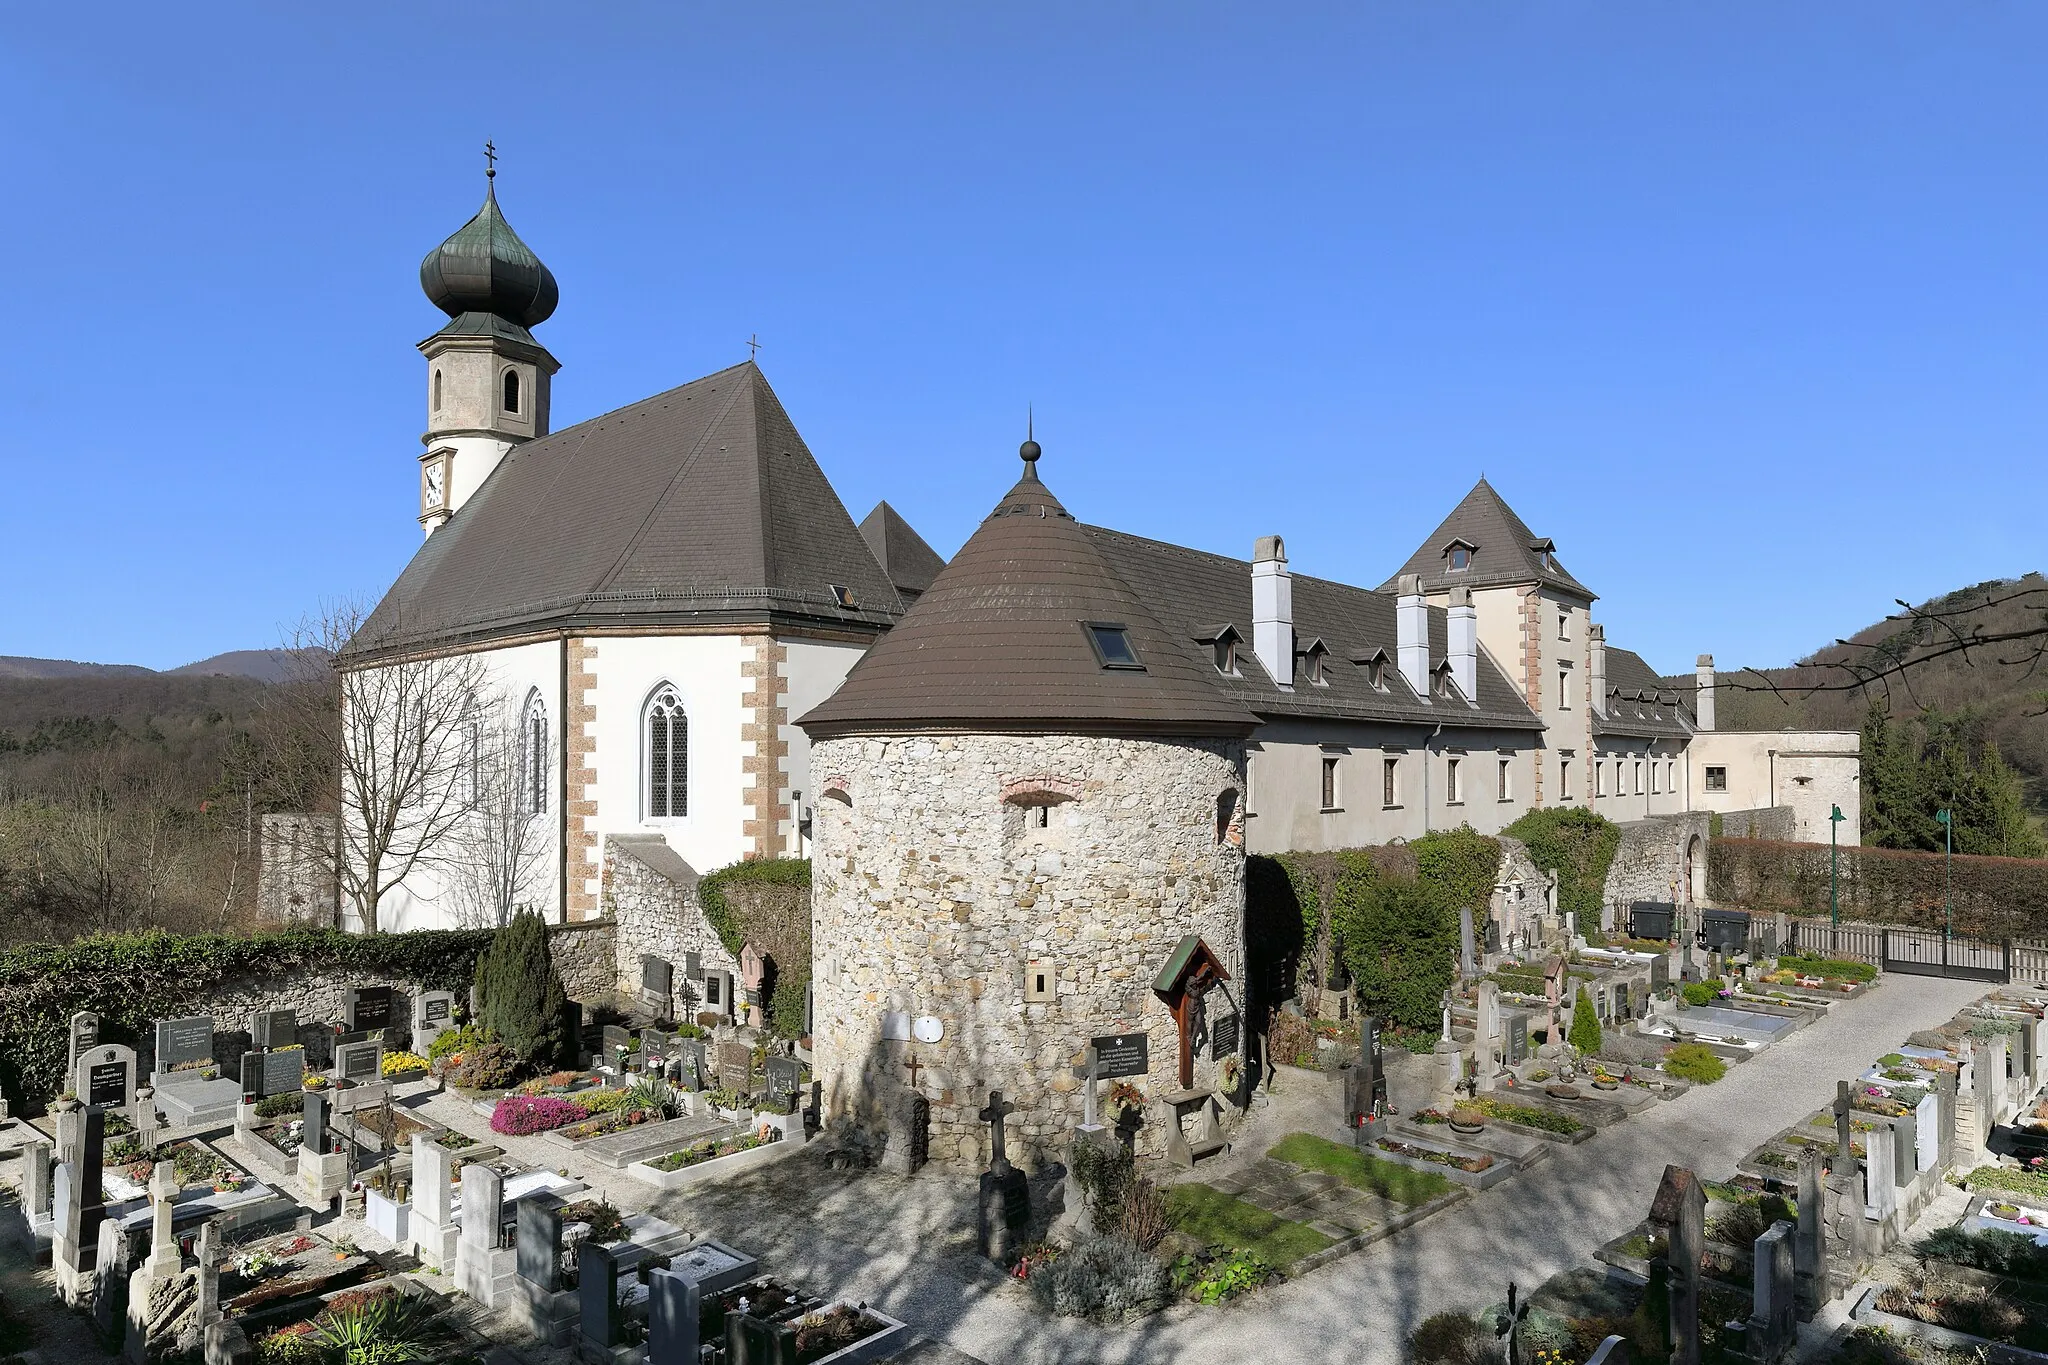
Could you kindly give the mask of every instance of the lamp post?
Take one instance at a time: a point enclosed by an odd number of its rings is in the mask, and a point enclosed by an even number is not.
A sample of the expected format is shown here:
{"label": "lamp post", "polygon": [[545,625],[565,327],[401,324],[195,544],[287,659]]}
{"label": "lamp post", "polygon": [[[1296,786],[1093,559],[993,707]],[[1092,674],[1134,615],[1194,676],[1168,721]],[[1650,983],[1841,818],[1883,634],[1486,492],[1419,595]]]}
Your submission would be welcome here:
{"label": "lamp post", "polygon": [[[1839,925],[1838,874],[1838,847],[1837,832],[1838,826],[1845,818],[1838,804],[1831,807],[1830,824],[1831,865],[1830,888],[1831,916],[1831,938],[1838,935]],[[1836,946],[1831,943],[1831,952]]]}
{"label": "lamp post", "polygon": [[1937,811],[1935,818],[1944,828],[1945,846],[1945,875],[1944,898],[1945,920],[1945,940],[1952,937],[1952,867],[1953,845],[1953,822],[1951,809],[1943,808]]}

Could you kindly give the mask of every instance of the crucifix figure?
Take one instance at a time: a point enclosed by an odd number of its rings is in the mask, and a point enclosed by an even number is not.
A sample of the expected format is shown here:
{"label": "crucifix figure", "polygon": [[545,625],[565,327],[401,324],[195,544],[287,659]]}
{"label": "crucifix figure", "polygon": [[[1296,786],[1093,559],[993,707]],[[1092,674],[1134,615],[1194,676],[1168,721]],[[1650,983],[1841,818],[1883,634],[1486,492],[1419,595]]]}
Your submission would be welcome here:
{"label": "crucifix figure", "polygon": [[991,1124],[991,1148],[992,1154],[990,1170],[999,1175],[1009,1172],[1010,1166],[1006,1152],[1004,1130],[1004,1118],[1014,1111],[1015,1106],[1004,1101],[1001,1091],[991,1091],[989,1104],[976,1115],[982,1121]]}
{"label": "crucifix figure", "polygon": [[918,1084],[918,1072],[922,1069],[922,1065],[914,1054],[909,1055],[904,1063],[905,1069],[909,1071],[911,1088],[916,1091]]}
{"label": "crucifix figure", "polygon": [[1853,1171],[1852,1131],[1850,1115],[1853,1109],[1851,1081],[1838,1081],[1837,1098],[1831,1107],[1835,1120],[1838,1149],[1837,1156],[1844,1171]]}
{"label": "crucifix figure", "polygon": [[1073,1077],[1084,1081],[1084,1127],[1092,1129],[1098,1127],[1097,1094],[1099,1075],[1099,1056],[1096,1048],[1091,1045],[1085,1050],[1085,1064],[1072,1068]]}

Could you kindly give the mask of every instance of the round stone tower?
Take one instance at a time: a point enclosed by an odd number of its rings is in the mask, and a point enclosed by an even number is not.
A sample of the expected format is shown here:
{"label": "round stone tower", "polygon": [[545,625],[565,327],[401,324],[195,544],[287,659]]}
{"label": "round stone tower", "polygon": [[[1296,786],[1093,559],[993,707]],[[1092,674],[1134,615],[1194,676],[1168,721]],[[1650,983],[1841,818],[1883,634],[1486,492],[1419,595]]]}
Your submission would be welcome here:
{"label": "round stone tower", "polygon": [[[1217,686],[1193,642],[1173,639],[1036,474],[1037,443],[1025,443],[1025,473],[894,629],[872,649],[833,696],[805,717],[817,794],[813,854],[814,1058],[828,1119],[890,1130],[892,1145],[927,1123],[930,1156],[972,1161],[989,1155],[988,1125],[978,1117],[993,1090],[1015,1107],[1006,1124],[1013,1154],[1059,1154],[1084,1116],[1083,1081],[1074,1074],[1094,1039],[1117,1040],[1102,1060],[1143,1095],[1139,1150],[1166,1151],[1176,1130],[1197,1146],[1242,1035],[1244,745],[1255,718]],[[1105,1077],[1100,1122],[1115,1126]]]}

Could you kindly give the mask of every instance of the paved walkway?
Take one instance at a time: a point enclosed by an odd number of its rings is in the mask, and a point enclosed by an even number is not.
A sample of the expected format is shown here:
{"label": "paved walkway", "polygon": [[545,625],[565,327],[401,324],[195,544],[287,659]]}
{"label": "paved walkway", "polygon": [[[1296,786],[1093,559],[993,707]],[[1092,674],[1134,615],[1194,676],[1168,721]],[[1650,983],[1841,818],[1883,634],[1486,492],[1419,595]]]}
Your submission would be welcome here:
{"label": "paved walkway", "polygon": [[1448,1309],[1472,1310],[1502,1297],[1510,1277],[1530,1288],[1558,1271],[1589,1262],[1593,1249],[1641,1220],[1667,1162],[1719,1177],[1766,1137],[1828,1101],[1837,1081],[1919,1029],[1937,1026],[1985,991],[1983,985],[1891,976],[1879,987],[1710,1085],[1647,1111],[1586,1143],[1558,1150],[1533,1171],[1461,1203],[1455,1209],[1231,1309],[1173,1308],[1130,1329],[1105,1329],[1040,1315],[1021,1284],[1007,1281],[973,1255],[972,1185],[933,1170],[910,1180],[837,1175],[806,1155],[722,1189],[654,1203],[670,1220],[728,1237],[813,1287],[868,1301],[984,1361],[1102,1363],[1106,1365],[1235,1365],[1278,1352],[1291,1359],[1398,1363],[1407,1333],[1426,1316]]}

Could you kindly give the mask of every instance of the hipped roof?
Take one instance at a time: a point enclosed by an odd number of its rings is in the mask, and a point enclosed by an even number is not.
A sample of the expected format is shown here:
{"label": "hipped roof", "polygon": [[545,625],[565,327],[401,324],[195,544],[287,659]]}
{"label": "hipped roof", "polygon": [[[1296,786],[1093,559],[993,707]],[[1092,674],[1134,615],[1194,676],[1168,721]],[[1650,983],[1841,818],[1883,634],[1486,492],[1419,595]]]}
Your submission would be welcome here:
{"label": "hipped roof", "polygon": [[[1596,595],[1559,566],[1549,541],[1535,535],[1483,476],[1469,493],[1418,548],[1396,574],[1380,587],[1382,592],[1396,591],[1400,576],[1415,573],[1428,591],[1456,586],[1483,587],[1535,583],[1554,588],[1591,602]],[[1463,570],[1450,570],[1447,549],[1456,541],[1471,548],[1470,566]]]}

